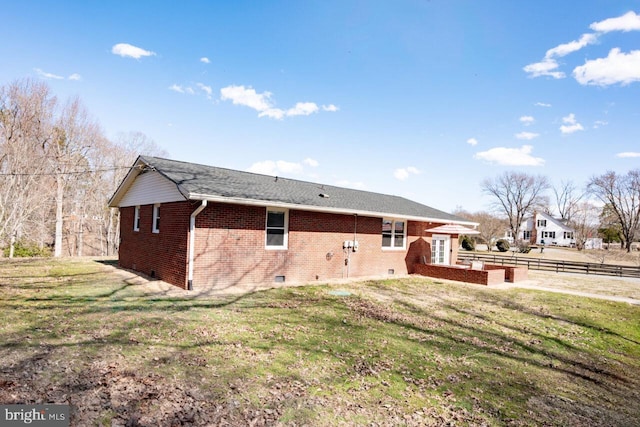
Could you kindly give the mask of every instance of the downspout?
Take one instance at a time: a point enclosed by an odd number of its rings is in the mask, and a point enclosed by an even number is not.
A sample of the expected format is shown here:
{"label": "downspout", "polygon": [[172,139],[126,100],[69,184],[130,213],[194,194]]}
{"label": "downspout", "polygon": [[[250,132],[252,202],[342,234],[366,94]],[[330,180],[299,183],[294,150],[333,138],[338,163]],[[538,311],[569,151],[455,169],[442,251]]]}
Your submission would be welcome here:
{"label": "downspout", "polygon": [[187,290],[193,290],[193,278],[195,251],[195,226],[196,216],[202,212],[206,208],[207,204],[207,200],[202,200],[201,205],[193,211],[190,216],[189,235],[189,244],[188,267],[188,277]]}

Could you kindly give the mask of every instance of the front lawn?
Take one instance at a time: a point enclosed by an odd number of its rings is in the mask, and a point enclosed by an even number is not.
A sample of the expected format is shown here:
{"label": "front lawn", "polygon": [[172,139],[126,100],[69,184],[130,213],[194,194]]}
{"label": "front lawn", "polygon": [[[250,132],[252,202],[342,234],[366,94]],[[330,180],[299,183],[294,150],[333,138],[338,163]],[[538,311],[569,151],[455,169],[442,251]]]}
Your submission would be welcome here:
{"label": "front lawn", "polygon": [[[0,261],[0,403],[71,403],[72,425],[321,425],[480,425],[629,426],[640,424],[640,306],[530,290],[485,288],[477,285],[446,284],[426,278],[417,278],[286,288],[225,297],[151,292],[149,286],[125,282],[109,263],[81,260]],[[339,289],[351,295],[330,293]]]}

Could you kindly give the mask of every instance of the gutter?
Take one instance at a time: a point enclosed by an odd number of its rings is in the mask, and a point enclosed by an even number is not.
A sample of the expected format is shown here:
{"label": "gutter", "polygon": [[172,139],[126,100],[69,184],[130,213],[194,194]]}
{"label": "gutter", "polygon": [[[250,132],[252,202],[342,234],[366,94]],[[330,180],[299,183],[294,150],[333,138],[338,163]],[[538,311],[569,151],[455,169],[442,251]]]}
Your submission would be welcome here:
{"label": "gutter", "polygon": [[281,208],[347,215],[357,215],[365,217],[375,217],[400,219],[424,222],[449,223],[477,227],[480,223],[469,221],[462,221],[433,217],[426,217],[394,213],[390,213],[328,207],[315,206],[273,201],[252,199],[248,199],[236,197],[216,196],[197,193],[189,193],[186,199],[193,200],[207,200],[213,202],[254,206]]}
{"label": "gutter", "polygon": [[189,244],[188,267],[188,275],[187,290],[193,290],[193,273],[194,269],[195,249],[195,222],[197,215],[201,213],[205,209],[207,205],[207,200],[202,200],[201,205],[193,211],[190,216],[189,233]]}

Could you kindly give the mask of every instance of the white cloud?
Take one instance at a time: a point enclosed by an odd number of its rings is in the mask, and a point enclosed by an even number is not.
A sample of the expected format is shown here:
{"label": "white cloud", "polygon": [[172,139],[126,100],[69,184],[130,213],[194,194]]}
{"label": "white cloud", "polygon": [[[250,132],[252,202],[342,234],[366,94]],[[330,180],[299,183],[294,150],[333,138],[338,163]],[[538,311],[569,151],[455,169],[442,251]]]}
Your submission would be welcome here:
{"label": "white cloud", "polygon": [[[280,120],[285,117],[302,116],[308,116],[321,110],[315,102],[297,102],[294,107],[287,109],[276,108],[271,101],[271,92],[257,93],[252,87],[239,86],[231,85],[220,90],[222,100],[231,100],[233,104],[246,106],[259,112],[258,117],[265,117]],[[331,104],[321,108],[325,111],[337,111],[338,109],[335,105]]]}
{"label": "white cloud", "polygon": [[408,166],[410,167],[396,169],[393,174],[395,178],[401,181],[408,179],[411,174],[420,174],[421,172],[416,168],[412,166]]}
{"label": "white cloud", "polygon": [[539,134],[538,133],[528,132],[521,132],[517,134],[515,134],[515,136],[517,139],[526,140],[531,140],[539,136]]}
{"label": "white cloud", "polygon": [[574,113],[570,113],[569,115],[562,118],[563,123],[574,124],[576,123],[575,115]]}
{"label": "white cloud", "polygon": [[526,126],[533,124],[535,122],[535,118],[531,116],[521,116],[518,120]]}
{"label": "white cloud", "polygon": [[54,74],[46,72],[38,68],[33,69],[38,75],[39,76],[46,79],[55,79],[59,80],[64,79],[64,78],[65,77]]}
{"label": "white cloud", "polygon": [[640,156],[640,152],[622,152],[617,154],[616,153],[616,157],[623,158],[639,158]]}
{"label": "white cloud", "polygon": [[209,58],[205,57],[201,57],[200,60],[200,62],[207,64],[209,64],[211,61],[210,62]]}
{"label": "white cloud", "polygon": [[594,122],[593,128],[596,129],[602,126],[604,126],[608,125],[608,122],[606,121],[598,120]]}
{"label": "white cloud", "polygon": [[[555,58],[566,56],[598,41],[601,34],[613,31],[620,31],[624,32],[640,30],[640,15],[631,11],[621,16],[592,23],[589,27],[597,33],[585,33],[577,40],[562,44],[548,50],[543,60],[539,62],[530,64],[523,68],[531,77],[550,76],[556,78],[565,78],[565,73],[557,70],[558,64]],[[633,51],[627,55],[619,55],[620,50],[616,48],[610,52],[609,57],[588,61],[582,66],[574,69],[573,74],[580,84],[590,84],[604,86],[617,83],[627,84],[633,81],[640,80],[640,72],[638,68],[639,61],[637,51]]]}
{"label": "white cloud", "polygon": [[294,107],[286,111],[286,116],[296,116],[303,115],[307,116],[314,113],[318,111],[318,107],[315,103],[311,102],[298,102]]}
{"label": "white cloud", "polygon": [[231,85],[220,89],[220,91],[222,100],[231,100],[234,105],[243,105],[258,111],[263,112],[271,108],[270,98],[272,94],[270,92],[258,93],[251,87],[239,86]]}
{"label": "white cloud", "polygon": [[74,81],[78,81],[82,80],[82,79],[81,75],[77,73],[73,73],[67,78],[70,80]]}
{"label": "white cloud", "polygon": [[124,57],[129,57],[137,59],[140,59],[141,57],[154,56],[156,55],[156,53],[125,43],[120,43],[112,46],[112,53]]}
{"label": "white cloud", "polygon": [[268,175],[297,175],[302,173],[304,168],[300,163],[289,162],[281,160],[276,161],[266,160],[265,161],[257,162],[250,166],[247,170],[250,172]]}
{"label": "white cloud", "polygon": [[469,138],[466,142],[472,146],[476,146],[478,143],[477,139],[475,138]]}
{"label": "white cloud", "polygon": [[516,166],[540,166],[544,165],[544,159],[532,156],[533,147],[529,145],[524,145],[520,148],[516,148],[496,147],[484,152],[480,152],[474,155],[474,158],[501,165]]}
{"label": "white cloud", "polygon": [[626,32],[636,30],[640,30],[640,15],[637,15],[634,11],[630,11],[619,17],[613,18],[609,18],[599,22],[595,22],[590,25],[590,28],[595,31],[606,33],[612,31],[621,31]]}
{"label": "white cloud", "polygon": [[393,174],[395,178],[402,181],[406,180],[409,176],[409,172],[406,169],[402,168],[398,168],[400,169],[396,169]]}
{"label": "white cloud", "polygon": [[583,34],[579,40],[575,40],[568,43],[562,44],[550,49],[546,52],[545,59],[549,59],[555,57],[562,57],[579,50],[588,45],[596,42],[598,38],[596,34],[589,33],[587,34]]}
{"label": "white cloud", "polygon": [[208,99],[211,99],[212,95],[212,91],[213,92],[211,87],[203,84],[204,83],[196,83],[196,84],[200,89],[206,93]]}
{"label": "white cloud", "polygon": [[548,103],[537,102],[533,105],[537,106],[542,107],[552,107],[552,105]]}
{"label": "white cloud", "polygon": [[316,160],[311,158],[307,158],[302,162],[305,164],[312,167],[316,167],[319,166],[319,162]]}
{"label": "white cloud", "polygon": [[560,131],[564,134],[569,134],[573,133],[577,131],[584,130],[583,126],[581,124],[577,123],[578,124],[568,125],[564,125],[560,126]]}
{"label": "white cloud", "polygon": [[601,58],[586,61],[584,65],[576,67],[573,72],[575,78],[581,85],[590,85],[605,86],[619,83],[623,85],[626,85],[635,81],[640,81],[640,50],[631,51],[627,54],[621,52],[619,48],[615,48],[611,50],[606,58]]}
{"label": "white cloud", "polygon": [[565,77],[565,72],[555,71],[558,67],[558,64],[555,60],[546,58],[544,60],[539,62],[530,64],[522,68],[524,71],[529,74],[529,77],[533,78],[543,76],[550,76],[556,79],[560,79]]}
{"label": "white cloud", "polygon": [[283,119],[285,115],[285,112],[281,109],[275,108],[271,108],[261,112],[258,116],[259,117],[266,117],[279,120]]}
{"label": "white cloud", "polygon": [[577,131],[584,130],[583,126],[579,123],[577,121],[574,113],[571,113],[567,116],[562,118],[562,122],[566,124],[560,126],[560,131],[564,134],[569,134],[573,133]]}
{"label": "white cloud", "polygon": [[173,84],[167,89],[180,93],[185,93],[185,91],[183,87],[179,85],[175,84]]}

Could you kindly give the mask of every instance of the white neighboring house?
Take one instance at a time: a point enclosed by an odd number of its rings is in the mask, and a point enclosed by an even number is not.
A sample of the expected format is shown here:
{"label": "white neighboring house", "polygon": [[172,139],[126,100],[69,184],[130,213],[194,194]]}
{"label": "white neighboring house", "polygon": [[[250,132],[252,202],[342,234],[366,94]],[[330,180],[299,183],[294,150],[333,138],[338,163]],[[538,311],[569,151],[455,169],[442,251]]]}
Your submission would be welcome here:
{"label": "white neighboring house", "polygon": [[[535,212],[533,216],[525,219],[521,224],[519,233],[518,240],[528,241],[532,244],[540,245],[542,244],[572,247],[576,245],[575,236],[575,230],[565,224],[560,220],[552,217],[551,215],[541,212]],[[505,238],[511,243],[515,242],[510,230],[506,232]]]}

